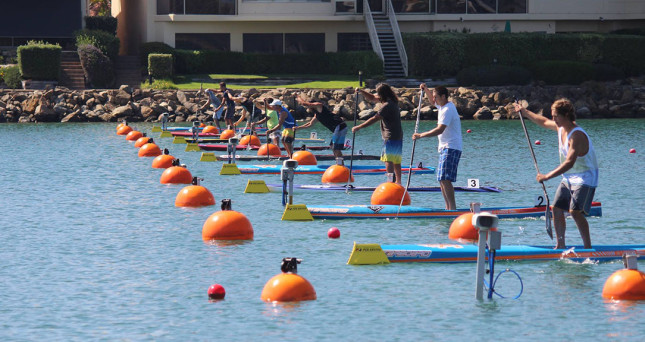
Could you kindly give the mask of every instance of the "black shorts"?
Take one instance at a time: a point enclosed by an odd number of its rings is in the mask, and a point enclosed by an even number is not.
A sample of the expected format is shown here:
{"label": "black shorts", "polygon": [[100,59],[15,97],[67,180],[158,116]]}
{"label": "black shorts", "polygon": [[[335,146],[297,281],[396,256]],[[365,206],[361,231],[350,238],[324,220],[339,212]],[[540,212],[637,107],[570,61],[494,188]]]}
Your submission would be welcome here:
{"label": "black shorts", "polygon": [[235,106],[227,106],[224,113],[224,118],[227,119],[233,119],[235,114]]}
{"label": "black shorts", "polygon": [[581,211],[586,214],[589,214],[595,191],[594,187],[584,185],[574,186],[569,186],[568,182],[563,180],[556,191],[556,193],[553,206],[566,211]]}

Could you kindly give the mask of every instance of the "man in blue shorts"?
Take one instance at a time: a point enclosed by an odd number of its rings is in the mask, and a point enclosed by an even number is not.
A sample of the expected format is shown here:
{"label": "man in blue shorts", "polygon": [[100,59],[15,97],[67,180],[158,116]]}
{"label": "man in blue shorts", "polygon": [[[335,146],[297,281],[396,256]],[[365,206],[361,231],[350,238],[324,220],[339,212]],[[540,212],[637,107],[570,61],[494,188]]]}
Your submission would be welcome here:
{"label": "man in blue shorts", "polygon": [[437,170],[437,176],[445,203],[445,209],[450,210],[455,210],[456,206],[454,188],[452,183],[456,181],[458,165],[462,151],[462,140],[460,118],[455,106],[452,102],[448,101],[448,91],[444,86],[437,87],[431,92],[423,82],[419,87],[424,92],[430,103],[436,106],[438,110],[438,117],[437,126],[431,130],[421,133],[415,133],[411,138],[416,139],[427,137],[437,136],[439,141],[438,147],[439,155],[439,164]]}
{"label": "man in blue shorts", "polygon": [[343,118],[339,115],[332,113],[326,105],[320,102],[308,102],[301,98],[300,93],[296,99],[300,105],[310,108],[314,111],[314,117],[308,122],[298,127],[294,127],[294,131],[297,129],[307,128],[313,125],[317,120],[333,133],[330,145],[332,146],[335,157],[342,157],[342,150],[344,146],[345,139],[348,128]]}

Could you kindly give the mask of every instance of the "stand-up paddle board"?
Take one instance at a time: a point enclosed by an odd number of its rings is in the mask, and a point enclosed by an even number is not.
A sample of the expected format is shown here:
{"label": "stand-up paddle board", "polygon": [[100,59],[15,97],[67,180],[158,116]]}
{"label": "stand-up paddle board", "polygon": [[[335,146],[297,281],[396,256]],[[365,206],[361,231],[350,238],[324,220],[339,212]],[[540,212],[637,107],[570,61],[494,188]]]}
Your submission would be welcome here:
{"label": "stand-up paddle board", "polygon": [[[372,192],[376,189],[375,187],[346,185],[331,185],[327,184],[305,185],[293,185],[294,191],[347,191]],[[489,187],[485,186],[479,187],[467,187],[455,186],[454,188],[455,192],[493,192],[497,193],[503,191],[495,187]],[[441,191],[440,187],[409,187],[407,192],[439,192]],[[270,192],[283,192],[282,184],[266,184]],[[355,160],[358,156],[354,156]]]}
{"label": "stand-up paddle board", "polygon": [[[227,151],[227,144],[198,144],[199,148],[203,150],[210,151]],[[300,147],[294,146],[294,151],[301,150],[328,150],[332,147],[323,145],[324,146],[304,146],[304,145]],[[236,146],[236,150],[246,150],[248,145],[244,144],[240,144]],[[258,145],[251,145],[250,150],[257,150],[261,147]],[[281,150],[284,151],[284,147],[281,147]]]}
{"label": "stand-up paddle board", "polygon": [[[281,165],[239,165],[238,168],[242,174],[280,174],[282,167]],[[378,175],[387,173],[386,169],[382,166],[362,165],[353,165],[353,173],[357,174]],[[294,170],[295,174],[322,174],[332,165],[299,165]],[[422,174],[430,174],[435,172],[435,168],[431,167],[427,168],[423,167],[411,168],[411,173]],[[402,172],[409,172],[410,168],[402,168]]]}
{"label": "stand-up paddle board", "polygon": [[[236,155],[234,160],[245,161],[267,161],[267,159],[271,161],[280,161],[287,160],[288,156],[284,155],[277,157],[272,156],[268,159],[267,156],[249,155]],[[377,155],[354,155],[354,160],[380,160],[381,157]],[[326,154],[322,155],[316,154],[315,156],[318,161],[331,161],[336,160],[336,156],[332,154]],[[229,161],[229,155],[219,155],[215,158],[220,161]]]}

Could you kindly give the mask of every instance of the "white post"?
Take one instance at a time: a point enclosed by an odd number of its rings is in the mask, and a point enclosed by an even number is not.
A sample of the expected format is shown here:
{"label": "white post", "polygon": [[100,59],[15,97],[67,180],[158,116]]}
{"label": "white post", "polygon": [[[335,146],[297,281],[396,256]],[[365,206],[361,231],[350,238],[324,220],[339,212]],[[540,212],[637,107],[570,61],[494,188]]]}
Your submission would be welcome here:
{"label": "white post", "polygon": [[479,229],[478,251],[477,256],[476,283],[476,300],[483,300],[483,293],[486,256],[485,249],[487,241],[487,234],[490,229],[497,226],[498,220],[497,216],[487,212],[483,212],[481,213],[476,213],[472,219],[472,225]]}

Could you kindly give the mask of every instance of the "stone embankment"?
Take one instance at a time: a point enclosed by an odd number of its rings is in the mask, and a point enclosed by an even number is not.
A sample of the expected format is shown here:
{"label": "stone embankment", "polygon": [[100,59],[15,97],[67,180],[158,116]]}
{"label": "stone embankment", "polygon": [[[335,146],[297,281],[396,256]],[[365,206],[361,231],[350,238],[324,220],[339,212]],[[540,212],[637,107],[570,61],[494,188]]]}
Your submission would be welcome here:
{"label": "stone embankment", "polygon": [[[117,90],[89,90],[77,91],[59,87],[51,90],[0,90],[0,122],[114,122],[123,120],[134,121],[158,121],[162,113],[169,113],[171,123],[197,120],[206,121],[212,117],[212,107],[202,113],[199,108],[206,103],[206,96],[198,91],[134,89],[123,86]],[[574,102],[579,118],[627,118],[636,117],[645,118],[645,87],[643,78],[612,82],[588,82],[578,86],[549,86],[538,84],[519,86],[469,88],[451,88],[451,97],[463,119],[498,120],[518,118],[512,107],[514,99],[526,100],[531,110],[550,115],[550,105],[557,98],[566,97]],[[306,99],[328,103],[331,109],[352,120],[355,106],[355,93],[352,88],[336,90],[302,90],[302,96]],[[296,98],[298,91],[290,89],[261,90],[250,89],[236,92],[238,95],[256,98],[268,97],[281,99],[294,113],[298,120],[311,116],[303,107],[296,106]],[[416,119],[420,93],[418,89],[400,88],[395,89],[400,100],[401,116],[405,119]],[[359,119],[365,119],[374,113],[374,105],[358,99]],[[421,119],[436,119],[436,111],[425,102],[420,109]]]}

